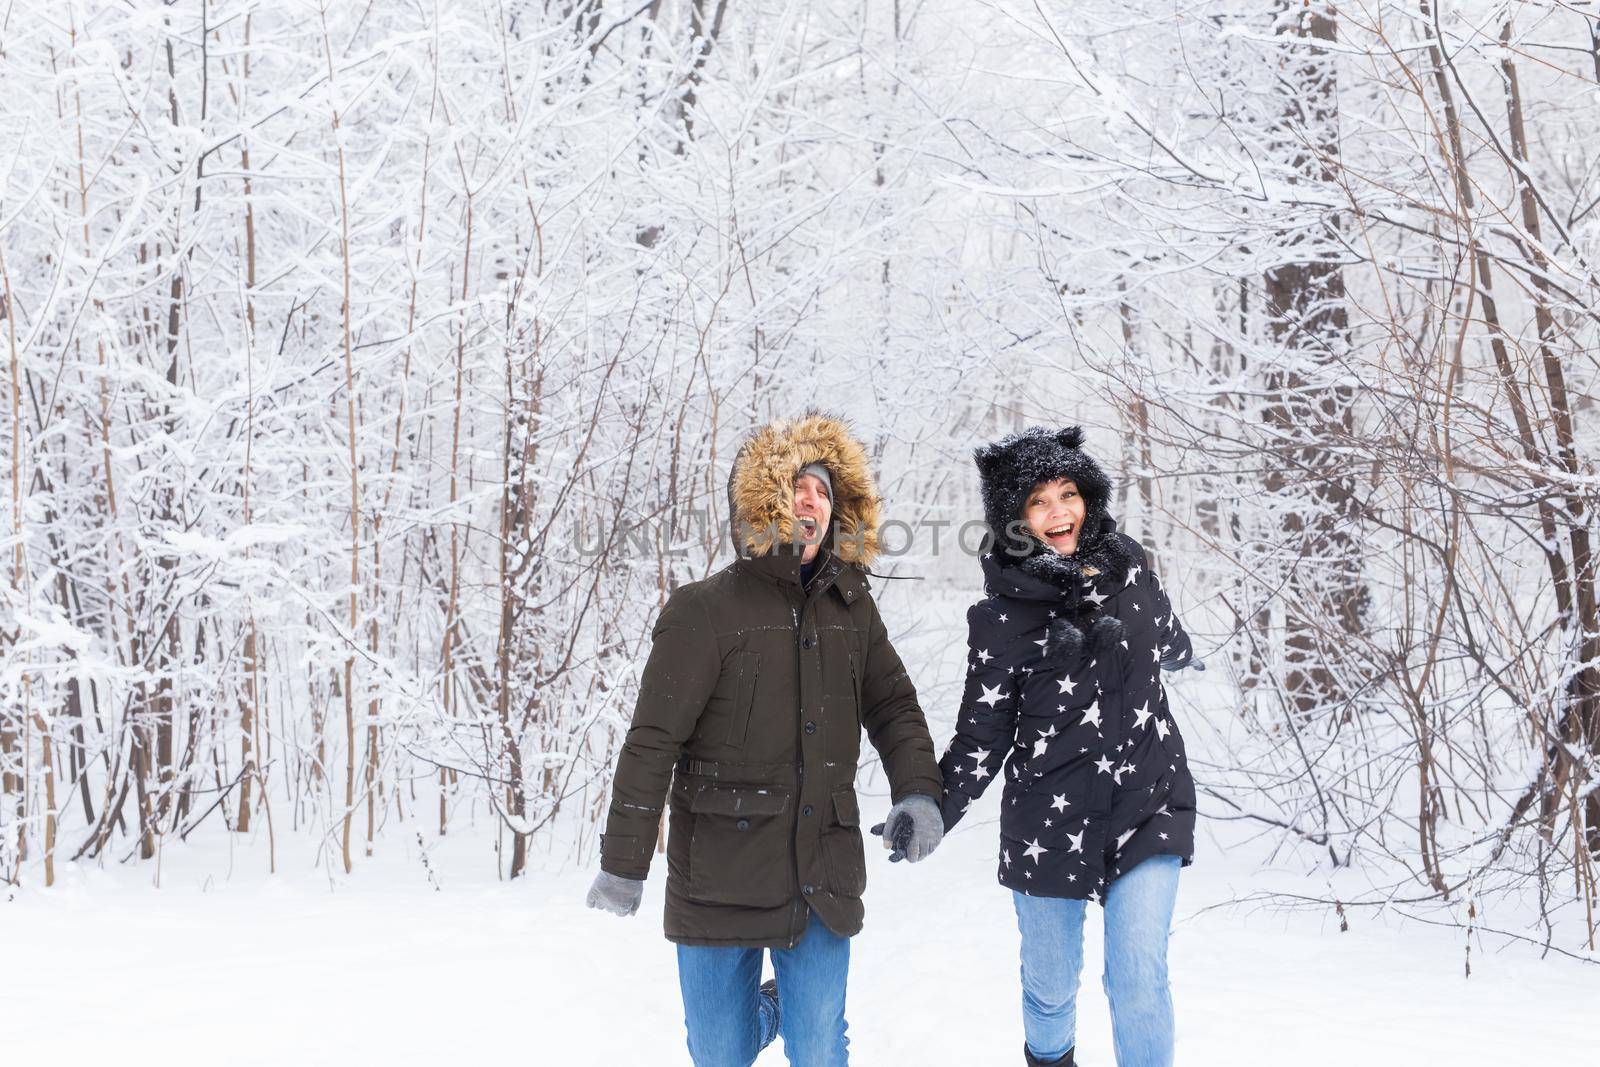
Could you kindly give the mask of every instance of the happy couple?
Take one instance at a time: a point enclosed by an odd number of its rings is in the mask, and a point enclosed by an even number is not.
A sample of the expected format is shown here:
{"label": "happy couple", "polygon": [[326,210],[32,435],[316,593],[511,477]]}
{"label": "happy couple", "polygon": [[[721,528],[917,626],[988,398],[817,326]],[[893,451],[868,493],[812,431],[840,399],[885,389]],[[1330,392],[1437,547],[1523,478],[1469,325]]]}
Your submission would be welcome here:
{"label": "happy couple", "polygon": [[[1011,890],[1019,929],[1025,1063],[1072,1066],[1084,914],[1089,901],[1105,906],[1105,973],[1118,1067],[1163,1067],[1173,1060],[1173,1023],[1165,954],[1180,868],[1193,860],[1195,790],[1160,680],[1160,671],[1202,667],[1138,541],[1118,531],[1107,511],[1111,483],[1083,447],[1082,429],[1030,429],[976,450],[990,550],[981,559],[986,594],[968,610],[967,674],[955,734],[938,762],[918,699],[869,591],[866,568],[877,554],[880,505],[864,448],[838,419],[810,414],[761,427],[738,449],[727,486],[736,560],[713,576],[675,589],[655,622],[634,716],[619,759],[590,905],[623,916],[637,911],[667,801],[666,938],[675,943],[689,1050],[696,1067],[745,1067],[780,1033],[790,1064],[821,1067],[847,1063],[845,1007],[850,938],[862,928],[866,868],[855,784],[863,727],[887,774],[893,806],[878,827],[894,859],[924,860],[995,776],[1006,777],[1000,818],[999,881]],[[775,979],[761,982],[763,950],[770,951]]]}

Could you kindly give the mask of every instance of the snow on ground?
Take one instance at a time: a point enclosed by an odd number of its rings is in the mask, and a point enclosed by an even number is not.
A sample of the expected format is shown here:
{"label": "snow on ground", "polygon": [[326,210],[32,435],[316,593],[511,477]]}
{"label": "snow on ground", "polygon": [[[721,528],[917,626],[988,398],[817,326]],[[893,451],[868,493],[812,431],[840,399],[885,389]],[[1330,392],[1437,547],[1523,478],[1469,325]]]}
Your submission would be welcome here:
{"label": "snow on ground", "polygon": [[[545,859],[531,876],[512,885],[495,880],[490,843],[481,831],[430,843],[426,869],[414,831],[395,832],[348,879],[315,869],[301,842],[280,843],[282,872],[268,877],[263,843],[210,840],[164,853],[158,890],[153,865],[62,866],[61,885],[0,895],[0,1033],[7,1063],[158,1065],[198,1061],[232,1064],[424,1065],[485,1063],[686,1065],[673,950],[660,934],[664,863],[656,863],[640,915],[624,920],[583,908],[591,868]],[[1344,934],[1331,914],[1220,907],[1269,885],[1317,894],[1326,887],[1285,865],[1263,873],[1266,842],[1242,843],[1231,826],[1203,822],[1197,864],[1184,872],[1170,955],[1182,1067],[1571,1062],[1573,1025],[1591,1017],[1600,987],[1600,968],[1481,937],[1472,946],[1472,976],[1464,977],[1465,934],[1359,911]],[[853,1060],[863,1065],[1019,1063],[1021,1042],[1016,931],[1008,893],[995,883],[995,787],[931,859],[912,868],[870,848],[866,930],[854,941],[849,1007]],[[947,628],[897,631],[940,742],[947,736],[962,662]],[[1112,1065],[1108,1011],[1098,978],[1100,929],[1095,909],[1080,1001],[1080,1063]],[[870,767],[863,774],[863,822],[876,822],[888,803]],[[1204,691],[1174,692],[1179,712]],[[758,1063],[786,1062],[775,1046]]]}
{"label": "snow on ground", "polygon": [[[587,869],[547,870],[514,885],[494,882],[479,841],[434,891],[414,856],[371,859],[354,879],[332,885],[321,875],[244,876],[208,885],[171,868],[158,891],[139,870],[73,871],[57,890],[17,893],[0,907],[0,1027],[10,1063],[165,1065],[201,1057],[225,1064],[461,1064],[477,1060],[535,1064],[686,1064],[672,948],[660,935],[663,864],[653,873],[641,914],[625,920],[583,909]],[[1571,1062],[1571,1024],[1592,1016],[1600,968],[1513,947],[1474,946],[1472,978],[1464,978],[1461,933],[1354,918],[1348,934],[1323,917],[1202,909],[1236,894],[1252,873],[1209,843],[1183,880],[1171,954],[1181,1064],[1191,1067],[1292,1063],[1299,1065]],[[1015,931],[1008,894],[994,883],[992,823],[977,811],[926,864],[892,866],[874,851],[866,930],[854,941],[849,1010],[854,1063],[1012,1064],[1021,1060]],[[1080,998],[1080,1060],[1095,1067],[1112,1064],[1107,1007],[1100,986],[1097,918]],[[785,1063],[775,1047],[759,1063]]]}

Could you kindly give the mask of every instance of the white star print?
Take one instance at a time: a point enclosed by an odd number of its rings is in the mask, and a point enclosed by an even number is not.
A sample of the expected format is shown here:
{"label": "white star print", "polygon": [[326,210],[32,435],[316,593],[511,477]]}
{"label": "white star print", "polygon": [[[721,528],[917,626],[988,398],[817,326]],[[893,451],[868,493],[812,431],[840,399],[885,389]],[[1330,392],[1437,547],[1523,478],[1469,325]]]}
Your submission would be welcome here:
{"label": "white star print", "polygon": [[998,622],[1004,623],[1008,621],[1008,616],[1003,613],[998,616]]}
{"label": "white star print", "polygon": [[1125,582],[1125,587],[1132,585],[1135,581],[1141,572],[1141,568],[1135,566],[1129,573]]}
{"label": "white star print", "polygon": [[1156,718],[1156,730],[1160,740],[1165,740],[1171,728],[1169,723],[1165,719]]}
{"label": "white star print", "polygon": [[1159,833],[1159,839],[1164,841],[1169,839],[1169,836],[1166,832]]}
{"label": "white star print", "polygon": [[1004,865],[1008,868],[1011,864],[1008,850],[1002,850],[1002,856]]}
{"label": "white star print", "polygon": [[1035,742],[1033,748],[1033,757],[1037,758],[1041,756],[1046,752],[1049,742],[1049,737],[1041,733],[1040,737]]}
{"label": "white star print", "polygon": [[1136,717],[1135,728],[1141,727],[1145,726],[1147,721],[1153,716],[1149,709],[1149,703],[1148,698],[1134,713]]}
{"label": "white star print", "polygon": [[1069,834],[1067,836],[1069,843],[1069,852],[1083,852],[1082,843],[1085,831],[1080,831],[1077,835]]}
{"label": "white star print", "polygon": [[1119,852],[1134,835],[1136,831],[1130,830],[1118,836],[1116,847]]}
{"label": "white star print", "polygon": [[1048,644],[1048,638],[1044,638],[1032,642],[1042,648]]}
{"label": "white star print", "polygon": [[997,684],[993,687],[982,686],[983,692],[981,696],[977,698],[977,702],[987,704],[992,708],[1004,699],[1001,693],[1001,686]]}
{"label": "white star print", "polygon": [[1025,856],[1032,859],[1037,865],[1039,856],[1043,854],[1045,850],[1036,839],[1030,842],[1028,847],[1025,851]]}
{"label": "white star print", "polygon": [[1099,773],[1112,773],[1112,762],[1103,755],[1095,764]]}
{"label": "white star print", "polygon": [[1158,648],[1152,647],[1152,658],[1153,662],[1158,662],[1160,658],[1160,651]]}
{"label": "white star print", "polygon": [[1064,794],[1060,795],[1053,795],[1051,807],[1058,812],[1063,812],[1069,803],[1066,799]]}
{"label": "white star print", "polygon": [[980,750],[970,753],[968,758],[975,760],[979,764],[984,763],[992,753],[992,750]]}
{"label": "white star print", "polygon": [[1108,599],[1107,595],[1096,590],[1086,595],[1085,599],[1089,601],[1098,607],[1102,602]]}
{"label": "white star print", "polygon": [[974,768],[971,774],[975,781],[980,781],[989,776],[991,772],[987,768],[980,764]]}
{"label": "white star print", "polygon": [[978,659],[985,664],[992,658],[993,658],[987,649],[981,649],[976,654]]}
{"label": "white star print", "polygon": [[1098,730],[1101,724],[1101,713],[1097,699],[1087,707],[1084,712],[1083,722],[1094,726]]}
{"label": "white star print", "polygon": [[1058,680],[1059,690],[1059,694],[1072,695],[1076,684],[1069,676],[1065,676]]}

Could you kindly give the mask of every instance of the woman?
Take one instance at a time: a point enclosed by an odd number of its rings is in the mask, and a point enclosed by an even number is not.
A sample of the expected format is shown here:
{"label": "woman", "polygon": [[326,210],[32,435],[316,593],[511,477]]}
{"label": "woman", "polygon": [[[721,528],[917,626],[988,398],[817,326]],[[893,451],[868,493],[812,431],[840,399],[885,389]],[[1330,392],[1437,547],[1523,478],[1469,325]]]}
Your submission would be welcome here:
{"label": "woman", "polygon": [[1180,867],[1192,863],[1196,795],[1180,739],[1159,680],[1160,669],[1203,668],[1138,542],[1118,531],[1106,510],[1111,484],[1097,463],[1082,451],[1083,431],[1076,427],[1060,430],[1030,429],[976,451],[987,523],[996,538],[982,561],[987,596],[969,609],[969,669],[956,733],[941,761],[947,831],[1004,765],[999,881],[1012,890],[1020,933],[1026,1063],[1073,1067],[1075,1012],[1086,901],[1106,908],[1106,975],[1118,1067],[1162,1067],[1173,1062],[1173,1021],[1166,967],[1166,948]]}

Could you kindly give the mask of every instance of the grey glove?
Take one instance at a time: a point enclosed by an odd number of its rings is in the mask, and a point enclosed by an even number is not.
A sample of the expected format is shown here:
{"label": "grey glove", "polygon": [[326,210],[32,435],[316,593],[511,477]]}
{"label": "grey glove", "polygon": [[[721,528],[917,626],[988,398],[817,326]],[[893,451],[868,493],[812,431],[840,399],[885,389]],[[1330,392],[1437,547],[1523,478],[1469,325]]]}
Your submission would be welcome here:
{"label": "grey glove", "polygon": [[630,916],[636,912],[642,899],[644,881],[616,876],[602,870],[592,884],[587,894],[586,903],[588,907],[606,911],[619,916]]}
{"label": "grey glove", "polygon": [[941,841],[944,829],[940,805],[928,796],[914,794],[904,798],[891,808],[884,822],[873,827],[871,832],[882,836],[887,847],[892,848],[890,860],[895,863],[903,858],[916,863],[931,854]]}

